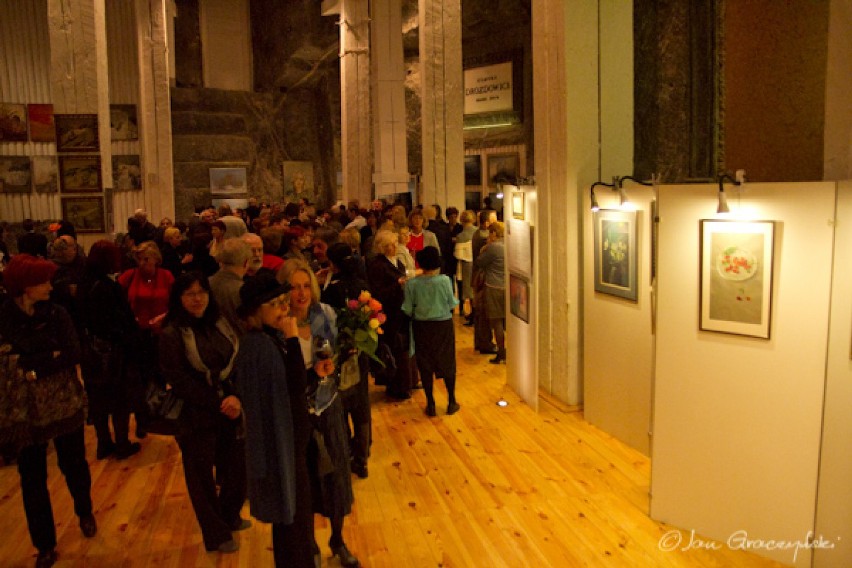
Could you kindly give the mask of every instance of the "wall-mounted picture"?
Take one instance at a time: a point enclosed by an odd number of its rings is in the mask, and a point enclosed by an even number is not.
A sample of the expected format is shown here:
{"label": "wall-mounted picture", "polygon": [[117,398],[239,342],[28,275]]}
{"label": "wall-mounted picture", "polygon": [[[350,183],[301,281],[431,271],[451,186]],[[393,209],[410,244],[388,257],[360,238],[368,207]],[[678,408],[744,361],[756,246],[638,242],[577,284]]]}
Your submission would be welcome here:
{"label": "wall-mounted picture", "polygon": [[55,156],[34,156],[32,159],[32,183],[34,190],[38,193],[58,193],[59,187],[57,161]]}
{"label": "wall-mounted picture", "polygon": [[465,209],[470,211],[477,212],[482,208],[482,196],[481,192],[477,191],[472,192],[466,191],[465,194]]}
{"label": "wall-mounted picture", "polygon": [[465,186],[482,186],[482,157],[479,155],[468,155],[464,157],[464,164]]}
{"label": "wall-mounted picture", "polygon": [[510,313],[529,324],[530,289],[529,280],[524,277],[510,273],[509,278]]}
{"label": "wall-mounted picture", "polygon": [[111,141],[117,141],[138,140],[138,132],[137,109],[136,105],[128,104],[110,104],[110,123]]}
{"label": "wall-mounted picture", "polygon": [[491,187],[504,184],[516,184],[516,179],[520,176],[519,161],[519,153],[508,153],[506,154],[492,154],[487,156],[487,165],[488,185]]}
{"label": "wall-mounted picture", "polygon": [[60,156],[59,161],[61,192],[66,193],[98,193],[102,192],[101,163],[100,156]]}
{"label": "wall-mounted picture", "polygon": [[0,142],[23,142],[27,141],[27,110],[26,105],[14,103],[0,103]]}
{"label": "wall-mounted picture", "polygon": [[637,272],[638,268],[637,225],[637,213],[633,211],[609,210],[601,210],[593,214],[594,246],[594,287],[595,291],[634,301],[638,300]]}
{"label": "wall-mounted picture", "polygon": [[212,205],[217,208],[223,205],[228,205],[234,212],[238,209],[245,210],[248,206],[248,199],[244,198],[212,198]]}
{"label": "wall-mounted picture", "polygon": [[0,156],[0,192],[5,193],[29,193],[32,188],[31,181],[32,177],[30,157],[18,156]]}
{"label": "wall-mounted picture", "polygon": [[247,169],[244,167],[230,167],[226,168],[209,168],[210,182],[210,187],[212,195],[222,195],[243,194],[247,193]]}
{"label": "wall-mounted picture", "polygon": [[700,329],[705,330],[768,339],[770,333],[775,221],[700,220],[700,227]]}
{"label": "wall-mounted picture", "polygon": [[313,163],[308,161],[285,161],[283,164],[283,198],[285,201],[296,202],[303,197],[312,203],[318,202],[316,190],[314,183],[314,176]]}
{"label": "wall-mounted picture", "polygon": [[95,152],[99,151],[98,122],[96,114],[54,114],[56,132],[57,152]]}
{"label": "wall-mounted picture", "polygon": [[514,219],[525,220],[525,193],[518,191],[512,193],[512,215]]}
{"label": "wall-mounted picture", "polygon": [[55,142],[56,138],[53,104],[30,104],[27,106],[29,123],[29,137],[32,142]]}
{"label": "wall-mounted picture", "polygon": [[62,197],[61,202],[63,219],[71,223],[74,227],[77,233],[102,233],[106,231],[105,222],[104,197]]}
{"label": "wall-mounted picture", "polygon": [[140,157],[137,155],[117,155],[112,157],[113,189],[117,191],[142,190],[142,173],[140,163]]}

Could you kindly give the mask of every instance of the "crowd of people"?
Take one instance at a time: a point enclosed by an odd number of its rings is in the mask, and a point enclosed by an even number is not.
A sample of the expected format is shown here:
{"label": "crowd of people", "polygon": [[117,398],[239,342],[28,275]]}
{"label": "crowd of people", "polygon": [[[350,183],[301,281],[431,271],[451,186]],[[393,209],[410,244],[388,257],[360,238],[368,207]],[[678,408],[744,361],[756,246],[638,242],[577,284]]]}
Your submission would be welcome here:
{"label": "crowd of people", "polygon": [[[443,379],[447,394],[446,414],[458,413],[453,312],[474,327],[475,348],[496,364],[506,361],[503,227],[493,210],[462,211],[449,207],[444,220],[439,205],[407,208],[376,201],[366,210],[351,202],[320,213],[307,203],[259,204],[253,198],[245,210],[202,208],[186,223],[163,219],[156,227],[140,209],[117,241],[99,240],[84,254],[72,225],[64,221],[52,224],[45,235],[26,220],[14,254],[0,249],[0,372],[0,409],[11,417],[0,422],[0,448],[7,463],[17,461],[26,516],[39,567],[52,566],[57,560],[55,529],[47,484],[46,446],[52,440],[85,537],[98,532],[91,501],[91,479],[85,453],[84,426],[93,425],[97,440],[96,459],[126,460],[140,451],[147,432],[158,432],[147,402],[151,390],[169,389],[182,403],[174,435],[182,456],[187,489],[207,551],[225,553],[239,550],[234,533],[252,526],[239,512],[248,497],[252,517],[272,524],[275,566],[318,566],[320,551],[314,536],[314,513],[328,517],[331,529],[329,548],[347,568],[361,565],[343,540],[343,524],[354,503],[352,475],[366,479],[372,438],[369,378],[384,387],[390,400],[407,400],[415,388],[424,388],[427,417],[438,415],[433,389],[435,378]],[[375,354],[338,346],[337,313],[357,298],[370,297],[383,312]],[[20,388],[44,390],[37,418],[15,407]],[[135,416],[135,442],[131,438],[131,416]]]}

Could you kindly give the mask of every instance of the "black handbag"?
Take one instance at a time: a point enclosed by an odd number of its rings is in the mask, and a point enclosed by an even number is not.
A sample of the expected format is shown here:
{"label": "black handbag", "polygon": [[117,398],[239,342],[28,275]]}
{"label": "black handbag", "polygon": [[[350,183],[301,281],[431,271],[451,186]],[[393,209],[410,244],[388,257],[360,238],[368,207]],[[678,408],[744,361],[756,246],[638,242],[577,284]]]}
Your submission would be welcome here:
{"label": "black handbag", "polygon": [[178,432],[178,421],[185,401],[175,395],[172,389],[163,387],[153,381],[148,387],[146,394],[146,401],[148,412],[148,419],[145,425],[146,431],[155,434],[175,436]]}

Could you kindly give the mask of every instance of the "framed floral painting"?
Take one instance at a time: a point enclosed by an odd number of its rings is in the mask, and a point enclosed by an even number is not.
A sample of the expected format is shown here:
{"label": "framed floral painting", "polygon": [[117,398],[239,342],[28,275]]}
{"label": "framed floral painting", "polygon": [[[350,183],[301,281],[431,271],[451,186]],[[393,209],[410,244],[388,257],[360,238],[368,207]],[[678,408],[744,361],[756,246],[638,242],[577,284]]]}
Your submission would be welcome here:
{"label": "framed floral painting", "polygon": [[637,301],[638,295],[637,277],[638,263],[637,228],[637,213],[633,211],[609,210],[599,210],[593,214],[594,234],[594,291],[623,298],[628,300]]}
{"label": "framed floral painting", "polygon": [[769,339],[772,293],[775,221],[700,220],[700,329],[759,338]]}

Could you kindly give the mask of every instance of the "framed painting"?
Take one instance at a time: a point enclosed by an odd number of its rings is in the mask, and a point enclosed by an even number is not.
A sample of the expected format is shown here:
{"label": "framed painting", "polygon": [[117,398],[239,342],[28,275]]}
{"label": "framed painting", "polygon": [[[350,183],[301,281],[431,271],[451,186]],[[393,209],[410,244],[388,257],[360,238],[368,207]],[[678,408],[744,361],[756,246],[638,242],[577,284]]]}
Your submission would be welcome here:
{"label": "framed painting", "polygon": [[482,186],[482,157],[479,155],[466,155],[464,158],[464,166],[465,186]]}
{"label": "framed painting", "polygon": [[56,131],[57,152],[95,152],[99,151],[98,122],[96,114],[55,114],[54,118]]}
{"label": "framed painting", "polygon": [[60,156],[59,161],[61,192],[66,193],[100,193],[102,189],[101,168],[101,156]]}
{"label": "framed painting", "polygon": [[519,153],[509,153],[505,154],[496,154],[488,155],[487,159],[488,187],[493,187],[504,184],[516,184],[516,179],[520,176],[519,163]]}
{"label": "framed painting", "polygon": [[29,193],[32,189],[32,172],[30,158],[23,156],[0,156],[0,192],[5,193]]}
{"label": "framed painting", "polygon": [[55,156],[33,156],[32,163],[33,188],[38,193],[58,193],[59,187],[57,161]]}
{"label": "framed painting", "polygon": [[28,104],[29,134],[31,142],[55,142],[56,138],[53,104]]}
{"label": "framed painting", "polygon": [[243,167],[230,167],[226,168],[209,168],[210,182],[210,187],[212,195],[222,195],[243,194],[247,194],[247,168]]}
{"label": "framed painting", "polygon": [[25,104],[9,103],[0,103],[0,142],[26,142],[28,129],[27,124],[27,109]]}
{"label": "framed painting", "polygon": [[284,161],[282,166],[283,178],[283,201],[296,202],[303,197],[311,203],[318,202],[318,198],[314,183],[314,172],[313,163],[308,161]]}
{"label": "framed painting", "polygon": [[593,214],[594,238],[594,287],[595,291],[634,301],[638,299],[637,273],[638,269],[637,216],[636,211],[608,210],[600,210]]}
{"label": "framed painting", "polygon": [[106,231],[105,220],[104,201],[103,197],[95,196],[97,197],[62,197],[61,204],[63,219],[71,223],[74,227],[77,233],[102,233]]}
{"label": "framed painting", "polygon": [[113,189],[117,191],[139,190],[143,189],[142,174],[140,163],[140,157],[137,155],[117,155],[112,157]]}
{"label": "framed painting", "polygon": [[510,273],[509,278],[510,313],[525,322],[529,324],[530,288],[528,279],[522,276]]}
{"label": "framed painting", "polygon": [[110,106],[110,132],[112,141],[121,141],[138,140],[138,126],[136,105],[130,104],[114,104]]}
{"label": "framed painting", "polygon": [[517,191],[512,193],[512,215],[514,219],[525,220],[525,195],[522,191]]}
{"label": "framed painting", "polygon": [[768,339],[770,334],[775,221],[700,220],[700,330],[711,331]]}

